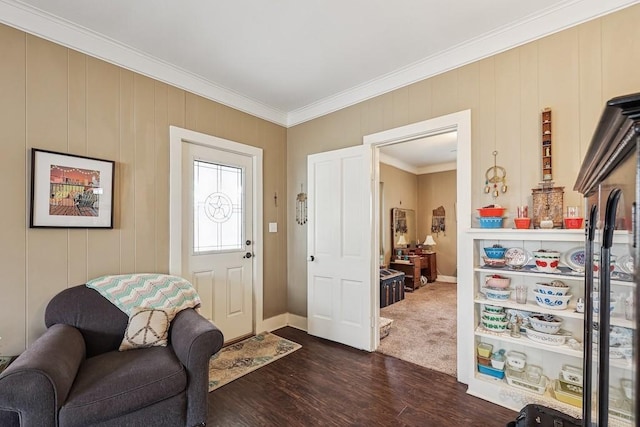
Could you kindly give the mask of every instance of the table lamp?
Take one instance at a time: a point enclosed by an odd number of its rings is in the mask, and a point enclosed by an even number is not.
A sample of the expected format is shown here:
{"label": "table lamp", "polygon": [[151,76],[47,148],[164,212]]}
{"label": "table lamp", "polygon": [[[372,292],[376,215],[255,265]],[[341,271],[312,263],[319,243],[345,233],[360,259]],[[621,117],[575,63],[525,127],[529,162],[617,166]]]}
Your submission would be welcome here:
{"label": "table lamp", "polygon": [[426,245],[426,253],[433,253],[433,246],[437,245],[432,236],[433,235],[428,235],[425,240],[423,244],[425,247]]}
{"label": "table lamp", "polygon": [[396,246],[401,247],[403,247],[407,245],[408,244],[404,236],[404,234],[401,234],[396,244]]}

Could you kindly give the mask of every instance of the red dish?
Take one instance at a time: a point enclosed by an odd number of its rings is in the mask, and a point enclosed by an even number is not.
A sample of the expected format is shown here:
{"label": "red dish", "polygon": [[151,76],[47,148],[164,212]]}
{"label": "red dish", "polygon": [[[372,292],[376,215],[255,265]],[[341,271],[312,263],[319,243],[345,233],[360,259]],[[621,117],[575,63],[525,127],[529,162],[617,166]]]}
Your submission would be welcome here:
{"label": "red dish", "polygon": [[499,207],[495,207],[491,208],[478,208],[479,215],[482,217],[502,217],[506,209],[507,208]]}
{"label": "red dish", "polygon": [[514,223],[517,229],[526,229],[530,228],[531,219],[529,218],[514,218]]}
{"label": "red dish", "polygon": [[568,229],[577,229],[582,228],[583,218],[575,217],[571,217],[573,218],[564,218],[565,228]]}

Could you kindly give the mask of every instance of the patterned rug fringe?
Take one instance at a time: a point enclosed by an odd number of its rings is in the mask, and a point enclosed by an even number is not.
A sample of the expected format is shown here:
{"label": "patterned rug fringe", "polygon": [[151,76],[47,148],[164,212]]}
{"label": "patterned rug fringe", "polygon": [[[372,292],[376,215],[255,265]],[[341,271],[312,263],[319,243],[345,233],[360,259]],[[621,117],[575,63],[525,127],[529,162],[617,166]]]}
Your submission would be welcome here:
{"label": "patterned rug fringe", "polygon": [[281,358],[301,348],[301,345],[267,332],[263,332],[255,336],[224,348],[210,359],[209,366],[209,392],[221,387],[226,384],[265,365]]}

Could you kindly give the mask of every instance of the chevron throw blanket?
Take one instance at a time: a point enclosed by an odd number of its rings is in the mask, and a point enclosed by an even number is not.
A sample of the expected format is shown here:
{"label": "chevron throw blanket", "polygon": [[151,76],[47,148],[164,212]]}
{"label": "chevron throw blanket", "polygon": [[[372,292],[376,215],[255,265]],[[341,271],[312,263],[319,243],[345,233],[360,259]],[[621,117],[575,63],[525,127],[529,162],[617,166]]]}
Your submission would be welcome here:
{"label": "chevron throw blanket", "polygon": [[201,301],[195,289],[190,282],[180,277],[161,274],[130,274],[126,275],[108,275],[87,281],[86,286],[94,289],[129,316],[134,307],[144,307],[160,309],[173,309],[176,313],[186,308],[195,308],[199,306]]}

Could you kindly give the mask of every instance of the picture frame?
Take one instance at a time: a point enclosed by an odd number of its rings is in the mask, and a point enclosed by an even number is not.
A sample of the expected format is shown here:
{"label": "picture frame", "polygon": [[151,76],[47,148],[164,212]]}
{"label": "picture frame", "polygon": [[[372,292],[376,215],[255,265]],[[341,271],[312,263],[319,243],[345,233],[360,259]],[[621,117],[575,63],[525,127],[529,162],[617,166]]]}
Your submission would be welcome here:
{"label": "picture frame", "polygon": [[114,161],[45,150],[33,148],[31,159],[31,201],[30,228],[113,228],[114,184]]}

